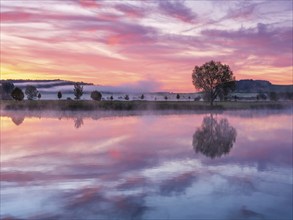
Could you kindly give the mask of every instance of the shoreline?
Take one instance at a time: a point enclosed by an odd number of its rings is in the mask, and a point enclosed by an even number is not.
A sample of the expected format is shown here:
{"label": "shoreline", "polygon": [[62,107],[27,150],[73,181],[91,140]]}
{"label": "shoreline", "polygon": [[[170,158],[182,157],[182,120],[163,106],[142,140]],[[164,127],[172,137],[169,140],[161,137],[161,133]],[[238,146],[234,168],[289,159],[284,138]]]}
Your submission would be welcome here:
{"label": "shoreline", "polygon": [[0,105],[0,110],[11,111],[35,110],[42,111],[50,110],[65,111],[94,111],[98,110],[105,111],[109,110],[126,111],[133,111],[137,110],[142,111],[149,110],[153,111],[160,110],[178,110],[182,111],[186,110],[191,111],[222,110],[220,111],[229,110],[236,110],[259,109],[284,109],[293,107],[293,101],[239,101],[219,102],[215,102],[213,106],[210,106],[209,102],[195,101],[125,101],[104,101],[82,100],[25,100],[21,101],[9,100],[1,100]]}

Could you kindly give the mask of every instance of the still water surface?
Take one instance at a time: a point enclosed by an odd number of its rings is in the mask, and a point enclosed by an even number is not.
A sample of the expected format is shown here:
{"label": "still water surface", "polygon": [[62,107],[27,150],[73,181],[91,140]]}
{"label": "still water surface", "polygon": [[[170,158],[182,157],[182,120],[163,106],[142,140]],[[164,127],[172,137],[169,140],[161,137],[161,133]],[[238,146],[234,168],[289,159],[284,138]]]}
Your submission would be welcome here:
{"label": "still water surface", "polygon": [[219,113],[186,113],[180,114],[169,112],[146,113],[106,114],[79,112],[60,115],[56,113],[32,113],[2,112],[1,119],[1,189],[0,218],[9,217],[31,219],[210,219],[292,219],[292,110],[286,111],[242,111]]}

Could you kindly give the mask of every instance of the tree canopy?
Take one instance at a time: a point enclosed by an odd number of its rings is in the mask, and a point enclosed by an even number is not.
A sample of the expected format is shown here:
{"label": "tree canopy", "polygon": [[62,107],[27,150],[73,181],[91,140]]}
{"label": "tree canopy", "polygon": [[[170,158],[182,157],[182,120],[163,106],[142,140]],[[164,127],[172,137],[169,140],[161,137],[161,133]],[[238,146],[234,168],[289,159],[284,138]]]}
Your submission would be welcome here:
{"label": "tree canopy", "polygon": [[9,81],[5,81],[7,82],[2,82],[1,87],[0,85],[0,89],[1,99],[11,99],[11,94],[15,87],[13,83]]}
{"label": "tree canopy", "polygon": [[62,94],[61,91],[58,91],[57,96],[59,100],[62,98]]}
{"label": "tree canopy", "polygon": [[36,98],[37,98],[38,95],[38,91],[36,87],[31,85],[28,85],[25,90],[25,94],[27,95],[28,100],[32,100]]}
{"label": "tree canopy", "polygon": [[79,83],[75,83],[74,86],[74,91],[73,89],[74,93],[75,99],[79,100],[80,98],[83,94],[83,86]]}
{"label": "tree canopy", "polygon": [[102,97],[102,94],[99,92],[95,90],[96,91],[91,92],[91,95],[90,95],[93,100],[100,101]]}
{"label": "tree canopy", "polygon": [[16,87],[15,87],[13,91],[12,90],[11,95],[14,100],[21,101],[24,99],[24,94],[20,88]]}
{"label": "tree canopy", "polygon": [[212,106],[215,99],[219,96],[227,96],[227,94],[235,89],[235,78],[229,66],[221,63],[222,62],[216,62],[212,60],[212,61],[206,63],[201,66],[195,66],[195,67],[192,73],[192,82],[196,89],[202,89],[205,93]]}

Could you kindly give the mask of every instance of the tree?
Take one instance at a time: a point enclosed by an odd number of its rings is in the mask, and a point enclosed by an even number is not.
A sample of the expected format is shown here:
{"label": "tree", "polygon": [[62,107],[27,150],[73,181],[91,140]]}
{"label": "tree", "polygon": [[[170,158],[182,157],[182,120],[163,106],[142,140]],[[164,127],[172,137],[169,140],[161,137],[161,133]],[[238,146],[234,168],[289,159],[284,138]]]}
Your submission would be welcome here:
{"label": "tree", "polygon": [[180,95],[178,93],[176,96],[176,99],[180,99]]}
{"label": "tree", "polygon": [[96,91],[91,92],[91,97],[93,100],[100,101],[102,97],[102,94],[99,92],[95,90]]}
{"label": "tree", "polygon": [[269,94],[270,100],[274,101],[278,101],[279,98],[277,93],[275,92],[270,92]]}
{"label": "tree", "polygon": [[79,83],[75,83],[74,86],[74,91],[73,89],[74,93],[75,99],[79,100],[80,98],[83,94],[83,86]]}
{"label": "tree", "polygon": [[194,101],[200,101],[201,97],[199,96],[197,97],[196,98],[195,96]]}
{"label": "tree", "polygon": [[142,94],[140,98],[141,98],[142,101],[144,98],[144,94]]}
{"label": "tree", "polygon": [[60,100],[62,98],[62,94],[60,90],[57,94],[58,99]]}
{"label": "tree", "polygon": [[24,99],[24,94],[20,88],[16,87],[15,87],[11,94],[11,95],[14,100],[21,101]]}
{"label": "tree", "polygon": [[206,156],[211,158],[220,157],[225,154],[228,154],[236,140],[237,133],[235,129],[229,125],[228,119],[222,119],[218,121],[211,116],[205,117],[203,120],[201,127],[197,129],[193,136],[193,142],[192,144],[196,153],[200,152]]}
{"label": "tree", "polygon": [[166,101],[168,98],[167,96],[164,97]]}
{"label": "tree", "polygon": [[263,100],[266,100],[267,98],[267,97],[263,92],[259,92],[256,98],[258,99],[256,100],[261,100],[259,99]]}
{"label": "tree", "polygon": [[38,93],[38,96],[37,96],[39,100],[41,97],[41,93]]}
{"label": "tree", "polygon": [[36,87],[31,85],[28,85],[25,90],[25,93],[28,99],[28,100],[32,100],[36,98],[37,98],[38,94],[38,91]]}
{"label": "tree", "polygon": [[111,94],[110,99],[112,101],[114,99],[112,95]]}
{"label": "tree", "polygon": [[235,78],[233,75],[233,73],[228,65],[222,64],[220,62],[216,62],[212,60],[212,61],[206,63],[201,66],[195,66],[195,67],[192,73],[192,82],[196,89],[202,89],[206,93],[212,106],[214,101],[219,95],[227,96],[227,94],[235,89],[236,85]]}
{"label": "tree", "polygon": [[127,95],[125,95],[125,100],[129,100],[129,96]]}
{"label": "tree", "polygon": [[12,99],[11,94],[15,87],[13,83],[9,81],[5,81],[7,82],[2,82],[1,87],[1,99],[8,100],[6,99],[11,99],[11,97]]}
{"label": "tree", "polygon": [[293,98],[293,92],[291,92],[287,91],[285,94],[285,98],[289,100],[292,100]]}

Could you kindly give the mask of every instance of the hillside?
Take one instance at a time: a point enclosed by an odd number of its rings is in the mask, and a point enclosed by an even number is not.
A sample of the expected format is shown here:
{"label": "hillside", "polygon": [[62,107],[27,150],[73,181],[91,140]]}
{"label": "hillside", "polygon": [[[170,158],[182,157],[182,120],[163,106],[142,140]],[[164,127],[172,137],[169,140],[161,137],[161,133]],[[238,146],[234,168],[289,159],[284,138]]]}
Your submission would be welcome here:
{"label": "hillside", "polygon": [[289,92],[293,92],[293,85],[276,85],[271,83],[271,82],[264,80],[258,80],[246,79],[244,80],[240,80],[236,82],[236,91],[234,92],[245,93],[254,93],[265,92],[263,93],[271,92],[284,93]]}

